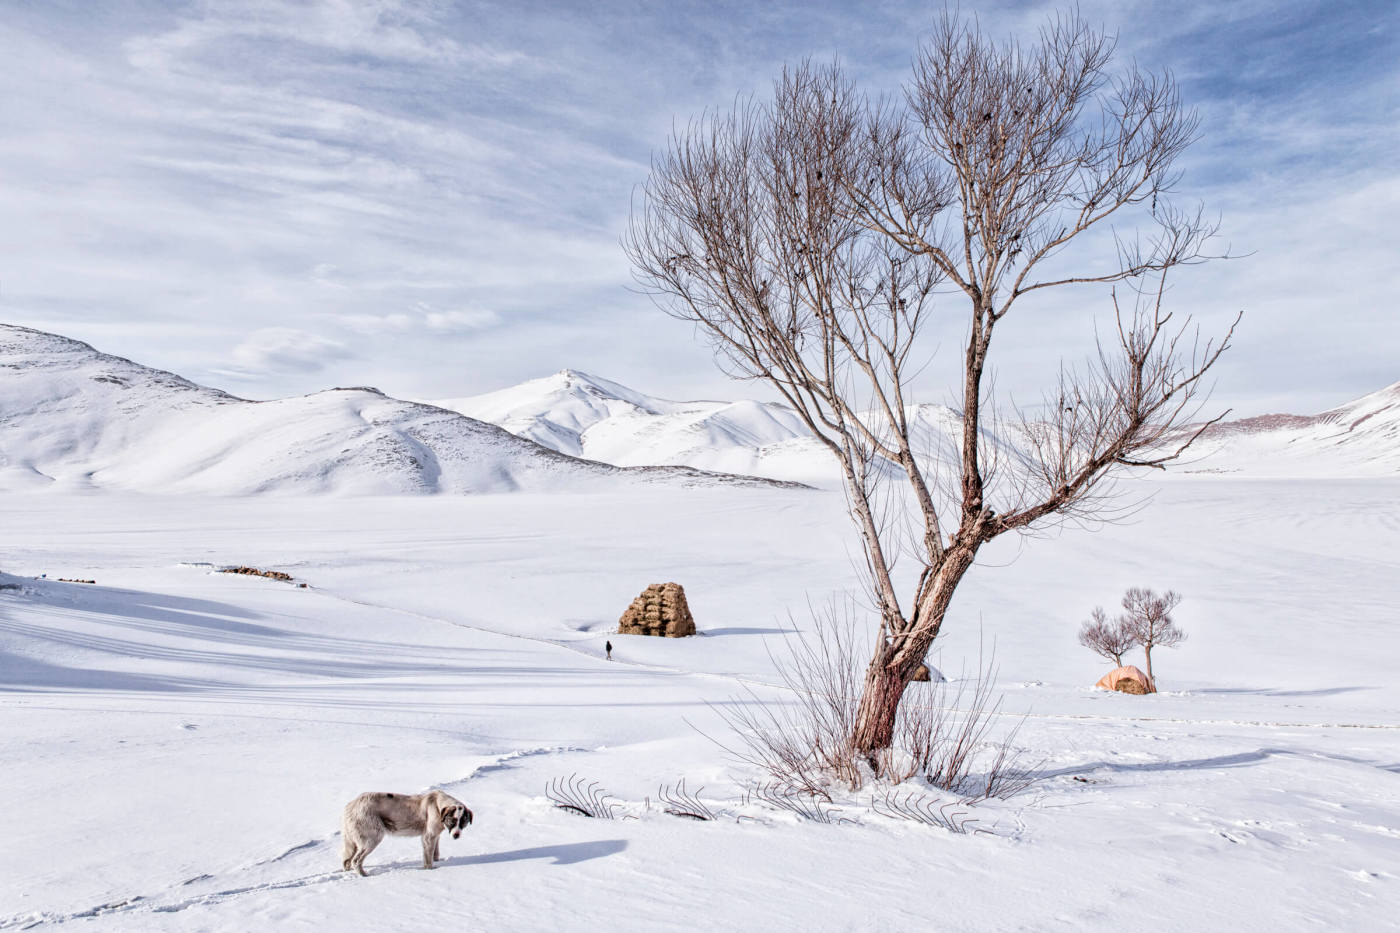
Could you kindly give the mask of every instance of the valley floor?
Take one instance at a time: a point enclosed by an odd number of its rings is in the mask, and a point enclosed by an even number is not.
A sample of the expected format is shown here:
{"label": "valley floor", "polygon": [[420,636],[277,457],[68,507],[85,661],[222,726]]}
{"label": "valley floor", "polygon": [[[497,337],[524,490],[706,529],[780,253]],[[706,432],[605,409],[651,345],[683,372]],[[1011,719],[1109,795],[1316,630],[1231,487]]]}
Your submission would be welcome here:
{"label": "valley floor", "polygon": [[[1400,923],[1400,624],[1400,480],[1260,481],[1201,476],[1130,486],[1146,503],[1126,524],[997,543],[966,582],[932,660],[953,679],[976,668],[980,643],[995,648],[1007,725],[1028,714],[1016,742],[1044,765],[1031,792],[967,811],[987,833],[960,835],[872,814],[867,792],[839,802],[846,822],[822,825],[738,802],[753,777],[705,737],[725,730],[716,709],[747,690],[782,703],[770,654],[808,624],[806,605],[857,587],[856,552],[839,493],[806,490],[660,489],[630,493],[458,497],[213,499],[35,493],[0,495],[0,571],[0,652],[0,763],[8,805],[0,864],[0,929],[225,930],[666,930],[1338,929]],[[1154,656],[1163,693],[1133,698],[1090,688],[1109,665],[1074,643],[1079,621],[1133,584],[1181,591],[1186,645]],[[477,819],[434,872],[419,871],[416,839],[389,839],[370,857],[367,880],[338,872],[340,807],[361,790],[421,791],[431,784],[467,801]],[[683,583],[703,637],[673,641],[611,635],[621,611],[646,584]],[[550,807],[546,782],[575,775],[598,782],[619,802],[618,820],[587,820]],[[726,817],[701,824],[664,814],[656,790],[683,777]],[[212,571],[236,563],[283,570],[308,587]]]}

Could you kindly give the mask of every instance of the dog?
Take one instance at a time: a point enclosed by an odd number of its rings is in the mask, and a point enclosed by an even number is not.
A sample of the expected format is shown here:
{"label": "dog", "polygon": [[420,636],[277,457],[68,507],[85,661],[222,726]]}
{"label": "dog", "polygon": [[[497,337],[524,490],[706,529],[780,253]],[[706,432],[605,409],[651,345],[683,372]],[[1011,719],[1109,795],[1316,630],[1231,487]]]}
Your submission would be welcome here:
{"label": "dog", "polygon": [[467,806],[442,791],[434,790],[421,795],[369,792],[360,795],[345,806],[342,821],[343,840],[342,859],[343,870],[355,870],[360,876],[366,876],[363,864],[366,858],[378,845],[386,834],[422,837],[423,868],[431,869],[435,860],[440,860],[439,837],[443,831],[450,831],[454,839],[459,838],[463,828],[472,823],[473,813]]}

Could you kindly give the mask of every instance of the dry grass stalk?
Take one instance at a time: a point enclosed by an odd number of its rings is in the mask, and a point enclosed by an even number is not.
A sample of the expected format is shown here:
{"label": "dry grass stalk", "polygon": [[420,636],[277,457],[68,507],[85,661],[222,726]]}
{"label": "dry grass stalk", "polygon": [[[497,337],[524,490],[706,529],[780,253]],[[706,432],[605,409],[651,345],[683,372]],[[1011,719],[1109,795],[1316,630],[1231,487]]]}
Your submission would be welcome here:
{"label": "dry grass stalk", "polygon": [[615,812],[619,804],[613,803],[611,796],[600,790],[600,785],[596,782],[585,784],[585,780],[573,773],[568,779],[556,778],[551,780],[546,787],[546,796],[554,803],[555,807],[587,817],[612,820],[616,818]]}
{"label": "dry grass stalk", "polygon": [[777,782],[753,784],[745,791],[742,801],[745,806],[756,803],[763,804],[792,813],[805,820],[827,824],[852,823],[851,819],[839,816],[842,811],[796,788]]}
{"label": "dry grass stalk", "polygon": [[1000,698],[994,699],[996,677],[994,653],[984,663],[980,651],[976,678],[960,678],[951,699],[946,698],[946,684],[931,684],[927,703],[912,699],[901,705],[893,744],[879,751],[873,768],[855,743],[851,729],[857,719],[863,682],[855,607],[849,602],[814,611],[811,633],[791,632],[785,656],[769,652],[780,679],[793,698],[787,702],[765,702],[752,692],[717,710],[739,737],[738,743],[719,744],[738,761],[765,772],[776,786],[830,802],[833,782],[855,791],[874,778],[892,786],[917,776],[968,801],[1012,797],[1036,781],[1039,765],[1027,763],[1013,744],[1025,717],[994,740],[995,725],[1003,716]]}
{"label": "dry grass stalk", "polygon": [[658,797],[664,805],[664,812],[674,816],[702,821],[712,821],[716,819],[716,813],[698,795],[704,790],[703,786],[693,793],[687,791],[685,779],[681,778],[675,786],[663,785],[658,789]]}
{"label": "dry grass stalk", "polygon": [[[944,802],[937,798],[913,791],[901,792],[894,788],[889,788],[872,797],[871,806],[873,811],[883,816],[939,827],[958,834],[966,834],[969,826],[979,821],[975,819],[964,819],[965,811],[951,809],[959,805],[958,801]],[[972,830],[977,833],[986,830]]]}
{"label": "dry grass stalk", "polygon": [[828,786],[833,780],[855,789],[864,783],[861,757],[855,751],[852,735],[862,678],[855,648],[856,622],[849,610],[840,618],[834,603],[823,610],[812,610],[815,631],[807,635],[793,628],[786,643],[785,657],[768,648],[771,660],[792,700],[783,702],[764,701],[751,690],[716,710],[741,739],[737,745],[719,744],[737,760],[767,773],[775,783],[830,801]]}

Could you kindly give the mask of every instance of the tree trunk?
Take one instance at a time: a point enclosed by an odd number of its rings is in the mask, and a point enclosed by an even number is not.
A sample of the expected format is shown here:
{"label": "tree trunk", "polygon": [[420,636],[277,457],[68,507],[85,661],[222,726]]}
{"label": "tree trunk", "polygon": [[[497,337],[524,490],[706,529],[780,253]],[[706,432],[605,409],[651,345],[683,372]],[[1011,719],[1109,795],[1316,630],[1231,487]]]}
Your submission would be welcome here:
{"label": "tree trunk", "polygon": [[1153,675],[1151,657],[1151,645],[1144,645],[1146,672],[1148,681],[1149,691],[1154,693],[1156,692],[1155,679]]}
{"label": "tree trunk", "polygon": [[905,669],[890,663],[893,659],[886,660],[877,658],[867,670],[854,729],[855,748],[876,766],[872,758],[875,753],[892,745],[900,701],[914,674],[914,669]]}
{"label": "tree trunk", "polygon": [[853,738],[856,749],[875,767],[875,754],[893,745],[899,705],[907,687],[939,632],[954,591],[973,561],[978,545],[956,544],[945,551],[943,560],[915,613],[907,632],[878,647],[875,656],[867,670],[856,718]]}

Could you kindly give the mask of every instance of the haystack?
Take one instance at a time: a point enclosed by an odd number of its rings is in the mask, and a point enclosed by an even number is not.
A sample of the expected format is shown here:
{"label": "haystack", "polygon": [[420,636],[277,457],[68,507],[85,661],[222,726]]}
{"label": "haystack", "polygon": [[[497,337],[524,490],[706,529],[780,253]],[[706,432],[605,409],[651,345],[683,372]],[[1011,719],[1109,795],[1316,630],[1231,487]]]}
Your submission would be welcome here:
{"label": "haystack", "polygon": [[1095,686],[1099,688],[1136,695],[1142,695],[1155,692],[1146,674],[1136,667],[1131,665],[1127,665],[1112,670],[1098,681]]}
{"label": "haystack", "polygon": [[631,604],[619,620],[618,634],[634,634],[667,637],[684,637],[696,634],[696,626],[688,606],[682,586],[678,583],[650,584]]}

